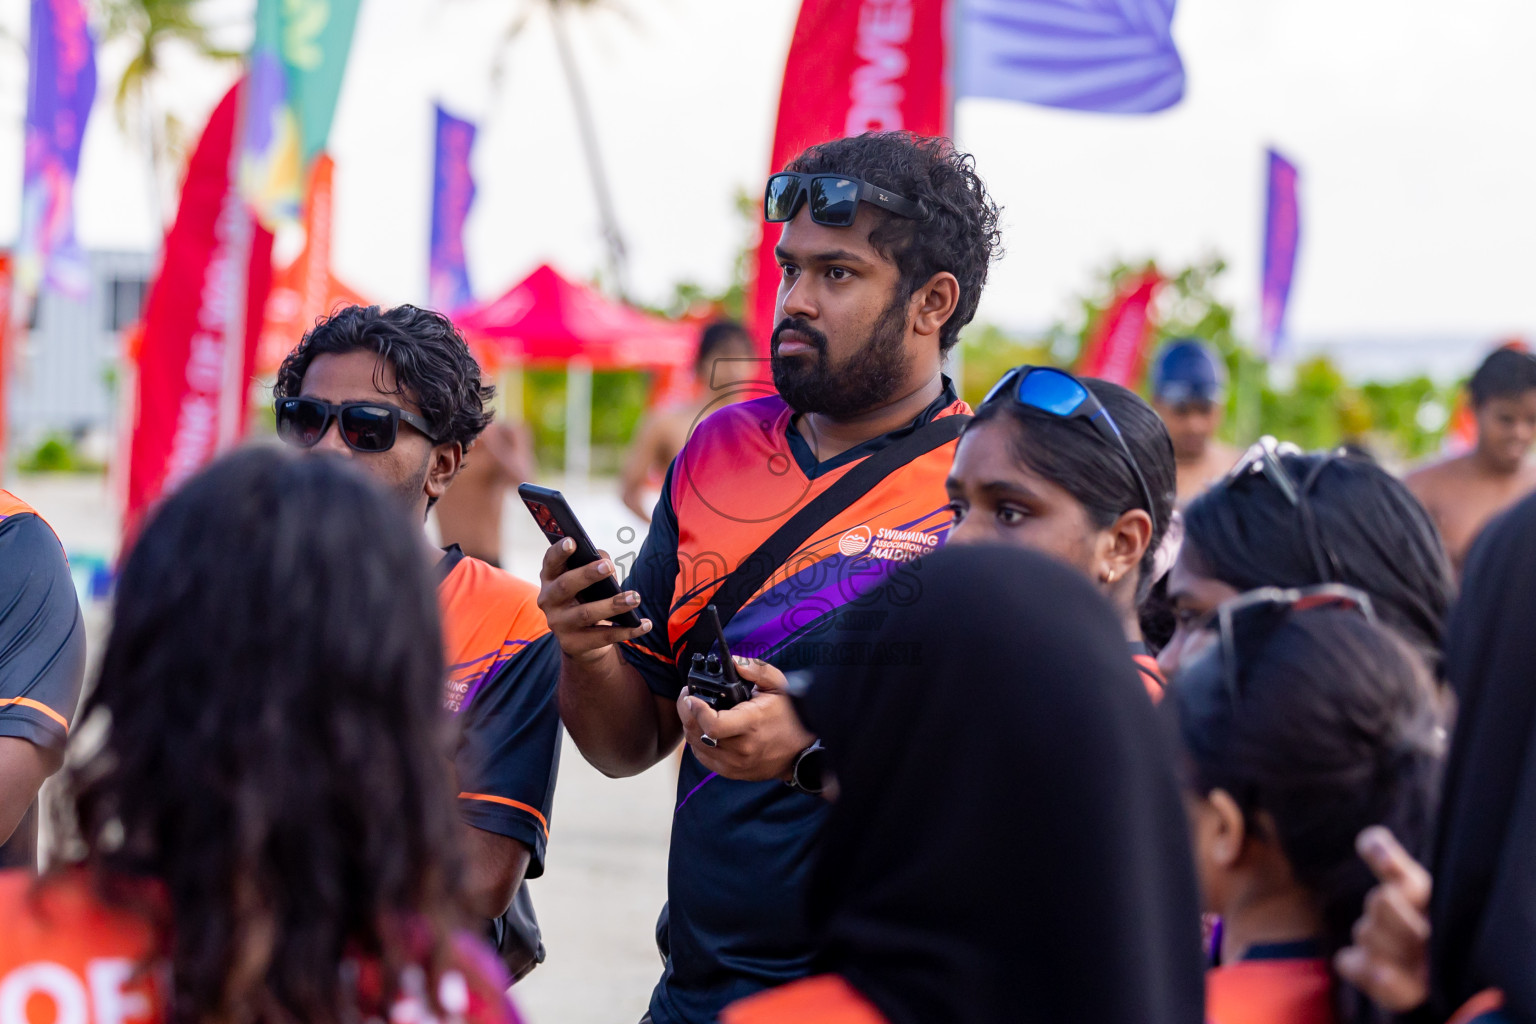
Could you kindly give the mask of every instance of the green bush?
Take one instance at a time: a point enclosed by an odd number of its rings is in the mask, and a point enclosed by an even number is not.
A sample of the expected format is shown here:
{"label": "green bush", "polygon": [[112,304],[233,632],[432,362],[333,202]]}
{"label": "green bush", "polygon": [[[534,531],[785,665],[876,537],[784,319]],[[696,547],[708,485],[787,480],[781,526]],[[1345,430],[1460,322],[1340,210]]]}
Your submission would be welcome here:
{"label": "green bush", "polygon": [[[1228,407],[1222,431],[1225,440],[1242,446],[1267,433],[1312,449],[1359,443],[1390,461],[1417,460],[1438,450],[1460,385],[1442,386],[1422,376],[1396,382],[1350,383],[1327,356],[1316,356],[1297,363],[1286,382],[1233,329],[1233,309],[1215,296],[1214,285],[1227,268],[1223,260],[1215,256],[1175,271],[1162,270],[1166,283],[1155,304],[1156,330],[1152,354],[1170,338],[1192,336],[1210,343],[1222,356],[1229,372]],[[1118,263],[1097,274],[1089,292],[1078,299],[1081,315],[1074,323],[1057,323],[1039,337],[1013,337],[993,326],[971,327],[964,336],[964,397],[974,405],[1005,369],[1022,362],[1074,365],[1098,317],[1104,313],[1125,278],[1153,268],[1152,263]]]}
{"label": "green bush", "polygon": [[[651,386],[650,374],[636,370],[626,371],[599,371],[593,373],[591,438],[592,450],[592,469],[595,474],[616,473],[645,408]],[[565,455],[567,379],[564,369],[532,369],[523,374],[523,411],[533,435],[537,457],[543,467],[563,467]]]}
{"label": "green bush", "polygon": [[104,471],[104,465],[82,457],[75,441],[67,435],[52,432],[34,449],[22,457],[17,468],[23,473],[98,473]]}

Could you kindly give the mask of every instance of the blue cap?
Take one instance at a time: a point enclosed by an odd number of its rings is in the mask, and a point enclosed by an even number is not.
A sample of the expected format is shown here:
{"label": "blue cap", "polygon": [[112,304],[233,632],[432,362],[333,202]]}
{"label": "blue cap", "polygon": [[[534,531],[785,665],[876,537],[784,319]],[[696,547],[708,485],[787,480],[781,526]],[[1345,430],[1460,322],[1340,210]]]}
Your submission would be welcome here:
{"label": "blue cap", "polygon": [[1224,368],[1207,345],[1197,339],[1183,338],[1172,341],[1160,354],[1153,369],[1152,388],[1154,400],[1170,404],[1178,404],[1191,401],[1220,402],[1223,398],[1226,379]]}

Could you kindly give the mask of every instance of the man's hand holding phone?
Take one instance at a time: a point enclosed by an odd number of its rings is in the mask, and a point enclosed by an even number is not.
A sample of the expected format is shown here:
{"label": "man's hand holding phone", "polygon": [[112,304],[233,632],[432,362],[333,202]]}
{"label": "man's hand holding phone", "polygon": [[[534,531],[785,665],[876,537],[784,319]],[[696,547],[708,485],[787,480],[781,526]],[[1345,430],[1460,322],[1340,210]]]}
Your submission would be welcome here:
{"label": "man's hand holding phone", "polygon": [[581,592],[606,578],[615,578],[612,562],[606,552],[599,551],[600,558],[595,562],[567,570],[567,562],[576,549],[576,542],[568,537],[550,546],[541,564],[538,604],[563,652],[573,659],[588,660],[598,657],[611,645],[648,633],[652,627],[650,619],[643,619],[638,627],[615,625],[611,622],[621,614],[634,612],[640,602],[639,594],[626,590],[610,598],[584,603],[580,599]]}

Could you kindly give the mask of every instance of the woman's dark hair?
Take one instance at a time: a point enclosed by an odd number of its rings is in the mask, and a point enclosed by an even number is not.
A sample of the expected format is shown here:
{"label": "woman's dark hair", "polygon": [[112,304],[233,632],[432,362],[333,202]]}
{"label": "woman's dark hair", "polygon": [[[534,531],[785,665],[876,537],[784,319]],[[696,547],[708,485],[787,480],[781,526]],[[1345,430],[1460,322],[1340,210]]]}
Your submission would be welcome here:
{"label": "woman's dark hair", "polygon": [[1005,417],[1013,424],[1013,455],[1032,472],[1065,489],[1086,510],[1091,523],[1098,529],[1107,529],[1124,513],[1137,508],[1148,512],[1152,520],[1152,536],[1140,565],[1143,587],[1137,592],[1140,600],[1152,581],[1147,578],[1173,515],[1176,485],[1176,469],[1172,444],[1164,422],[1146,402],[1123,386],[1095,378],[1082,378],[1083,383],[1094,394],[1117,425],[1153,496],[1154,508],[1146,509],[1146,498],[1123,454],[1083,421],[1064,418],[1002,399],[981,407],[967,427]]}
{"label": "woman's dark hair", "polygon": [[1399,632],[1438,671],[1445,621],[1454,587],[1441,536],[1424,508],[1400,481],[1371,461],[1328,453],[1324,454],[1282,454],[1277,457],[1299,488],[1312,479],[1302,496],[1310,509],[1312,537],[1305,517],[1276,484],[1259,473],[1246,473],[1209,489],[1183,511],[1184,535],[1181,557],[1197,572],[1241,591],[1267,586],[1290,588],[1333,582],[1348,584],[1370,594],[1381,621]]}
{"label": "woman's dark hair", "polygon": [[443,659],[434,586],[415,528],[391,499],[338,458],[298,457],[276,448],[249,448],[217,461],[165,501],[138,539],[117,584],[114,623],[96,685],[81,711],[81,739],[100,729],[103,739],[69,773],[88,868],[107,901],[133,904],[146,878],[163,887],[165,905],[148,909],[157,921],[171,969],[172,1022],[216,1020],[242,1024],[334,1024],[361,1019],[338,967],[348,954],[379,959],[388,987],[407,963],[443,964],[459,885],[458,840],[441,703]]}
{"label": "woman's dark hair", "polygon": [[1356,836],[1367,826],[1384,824],[1413,852],[1425,849],[1436,791],[1440,758],[1434,695],[1424,664],[1398,636],[1350,609],[1318,608],[1291,612],[1267,635],[1253,636],[1251,649],[1239,644],[1234,673],[1228,674],[1219,645],[1181,671],[1168,692],[1187,759],[1190,787],[1202,796],[1221,788],[1241,806],[1250,831],[1278,844],[1297,881],[1316,897],[1327,930],[1322,939],[1329,955],[1347,945],[1374,877],[1355,851]]}
{"label": "woman's dark hair", "polygon": [[[352,305],[321,319],[281,364],[273,391],[277,398],[298,396],[309,367],[315,356],[365,350],[375,352],[389,362],[396,376],[396,393],[408,395],[420,409],[438,442],[458,442],[466,452],[494,416],[488,407],[494,396],[494,387],[482,383],[482,370],[459,331],[446,316],[407,304],[388,309]],[[376,373],[375,386],[386,392],[382,376]]]}
{"label": "woman's dark hair", "polygon": [[879,221],[869,238],[870,243],[896,265],[901,275],[899,299],[905,300],[936,273],[949,271],[959,282],[958,307],[940,331],[940,351],[948,351],[958,340],[960,330],[973,319],[991,261],[1001,252],[998,209],[974,168],[974,157],[958,152],[948,138],[919,136],[906,131],[872,132],[827,142],[806,149],[784,169],[795,173],[847,175],[884,188],[922,205],[925,214],[916,219],[878,212]]}

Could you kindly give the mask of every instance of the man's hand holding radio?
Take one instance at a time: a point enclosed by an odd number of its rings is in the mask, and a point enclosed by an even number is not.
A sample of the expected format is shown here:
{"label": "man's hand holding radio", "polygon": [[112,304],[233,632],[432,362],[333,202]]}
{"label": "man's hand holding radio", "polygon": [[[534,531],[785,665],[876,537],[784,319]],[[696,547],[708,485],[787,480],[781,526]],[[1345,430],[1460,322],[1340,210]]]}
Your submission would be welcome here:
{"label": "man's hand holding radio", "polygon": [[755,688],[751,700],[719,713],[685,689],[676,704],[687,742],[702,766],[725,777],[745,781],[788,780],[796,759],[816,739],[800,722],[785,691],[786,679],[778,669],[762,660],[734,658],[737,674]]}

